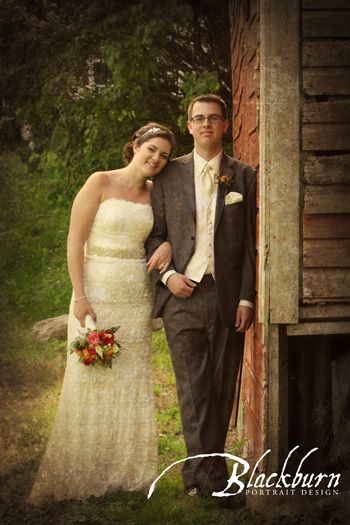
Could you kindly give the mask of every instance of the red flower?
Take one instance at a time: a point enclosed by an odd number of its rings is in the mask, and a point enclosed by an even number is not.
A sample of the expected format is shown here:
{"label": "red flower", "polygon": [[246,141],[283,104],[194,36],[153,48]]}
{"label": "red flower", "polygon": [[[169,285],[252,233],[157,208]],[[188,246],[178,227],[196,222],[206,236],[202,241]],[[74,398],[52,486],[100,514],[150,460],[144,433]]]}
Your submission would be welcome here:
{"label": "red flower", "polygon": [[103,345],[114,344],[114,338],[112,337],[108,337],[107,335],[102,338],[102,343]]}
{"label": "red flower", "polygon": [[94,349],[88,349],[89,354],[96,354],[96,350]]}
{"label": "red flower", "polygon": [[88,343],[94,345],[92,346],[96,346],[98,345],[100,340],[99,335],[95,332],[90,332],[87,337],[87,341]]}

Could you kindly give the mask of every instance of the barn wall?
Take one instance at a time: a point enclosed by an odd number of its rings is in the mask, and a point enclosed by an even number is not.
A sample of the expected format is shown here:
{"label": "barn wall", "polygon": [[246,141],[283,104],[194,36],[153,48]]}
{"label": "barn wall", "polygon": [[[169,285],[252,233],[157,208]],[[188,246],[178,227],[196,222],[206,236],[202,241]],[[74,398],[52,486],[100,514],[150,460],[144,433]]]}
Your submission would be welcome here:
{"label": "barn wall", "polygon": [[[330,370],[332,337],[336,334],[348,343],[350,308],[350,0],[230,0],[232,55],[234,124],[233,128],[234,156],[256,167],[260,164],[258,207],[258,264],[257,278],[259,318],[247,335],[242,378],[238,423],[241,438],[248,438],[246,450],[255,461],[268,448],[273,450],[265,467],[276,472],[294,440],[307,450],[323,433],[321,426],[310,428],[315,407],[330,405],[332,392]],[[303,373],[309,369],[314,371],[314,376]]]}
{"label": "barn wall", "polygon": [[[253,0],[249,2],[242,0],[233,0],[230,5],[232,73],[233,77],[233,131],[234,157],[247,163],[254,167],[259,169],[259,110],[260,88],[260,25],[259,0]],[[264,419],[266,400],[266,390],[263,379],[265,354],[263,340],[262,327],[256,316],[254,324],[247,334],[244,354],[240,395],[238,410],[238,426],[240,439],[247,439],[245,446],[245,452],[255,463],[262,454],[266,444],[266,423]],[[257,288],[258,286],[258,264],[257,266]],[[259,225],[259,213],[256,219]]]}
{"label": "barn wall", "polygon": [[303,209],[303,261],[301,297],[304,305],[323,303],[350,303],[350,0],[302,0],[302,68],[303,72],[302,91],[303,96],[302,115],[302,167],[304,192]]}
{"label": "barn wall", "polygon": [[[350,362],[350,144],[350,0],[301,0],[301,69],[302,73],[301,92],[301,165],[300,174],[301,192],[300,196],[302,256],[301,264],[299,324],[287,326],[289,345],[289,448],[299,444],[301,455],[314,447],[318,447],[318,452],[312,459],[316,468],[329,454],[333,435],[338,432],[335,415],[342,413],[342,402],[348,394],[348,383],[338,384],[337,370]],[[334,395],[336,391],[340,392],[337,400]]]}

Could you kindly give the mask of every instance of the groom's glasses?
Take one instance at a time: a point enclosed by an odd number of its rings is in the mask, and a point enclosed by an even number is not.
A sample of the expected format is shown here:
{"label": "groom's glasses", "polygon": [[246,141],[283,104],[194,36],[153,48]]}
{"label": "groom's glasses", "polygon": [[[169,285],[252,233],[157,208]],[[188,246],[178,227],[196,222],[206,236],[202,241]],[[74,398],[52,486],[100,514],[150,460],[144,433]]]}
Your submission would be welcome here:
{"label": "groom's glasses", "polygon": [[207,119],[209,122],[210,123],[217,123],[221,121],[219,120],[225,120],[225,118],[216,114],[213,114],[208,117],[204,117],[203,115],[198,115],[191,118],[190,121],[196,124],[205,123],[203,122]]}

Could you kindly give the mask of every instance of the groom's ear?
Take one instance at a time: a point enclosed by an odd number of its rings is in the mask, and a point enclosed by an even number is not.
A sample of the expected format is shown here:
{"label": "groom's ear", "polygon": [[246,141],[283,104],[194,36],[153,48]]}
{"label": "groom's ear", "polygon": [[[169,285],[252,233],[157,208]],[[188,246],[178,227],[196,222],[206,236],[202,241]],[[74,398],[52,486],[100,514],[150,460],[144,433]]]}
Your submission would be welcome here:
{"label": "groom's ear", "polygon": [[190,134],[192,134],[192,122],[190,121],[187,122],[188,129]]}

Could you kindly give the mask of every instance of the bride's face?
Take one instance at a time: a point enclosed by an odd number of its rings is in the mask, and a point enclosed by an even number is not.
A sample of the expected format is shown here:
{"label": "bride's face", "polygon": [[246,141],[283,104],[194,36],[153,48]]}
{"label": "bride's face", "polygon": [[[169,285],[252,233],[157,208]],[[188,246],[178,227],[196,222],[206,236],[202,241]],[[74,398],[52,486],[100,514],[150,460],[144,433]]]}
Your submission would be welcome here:
{"label": "bride's face", "polygon": [[134,156],[133,160],[137,165],[137,166],[147,177],[151,177],[159,173],[165,166],[171,154],[171,146],[168,140],[161,137],[155,137],[139,146],[134,145]]}

